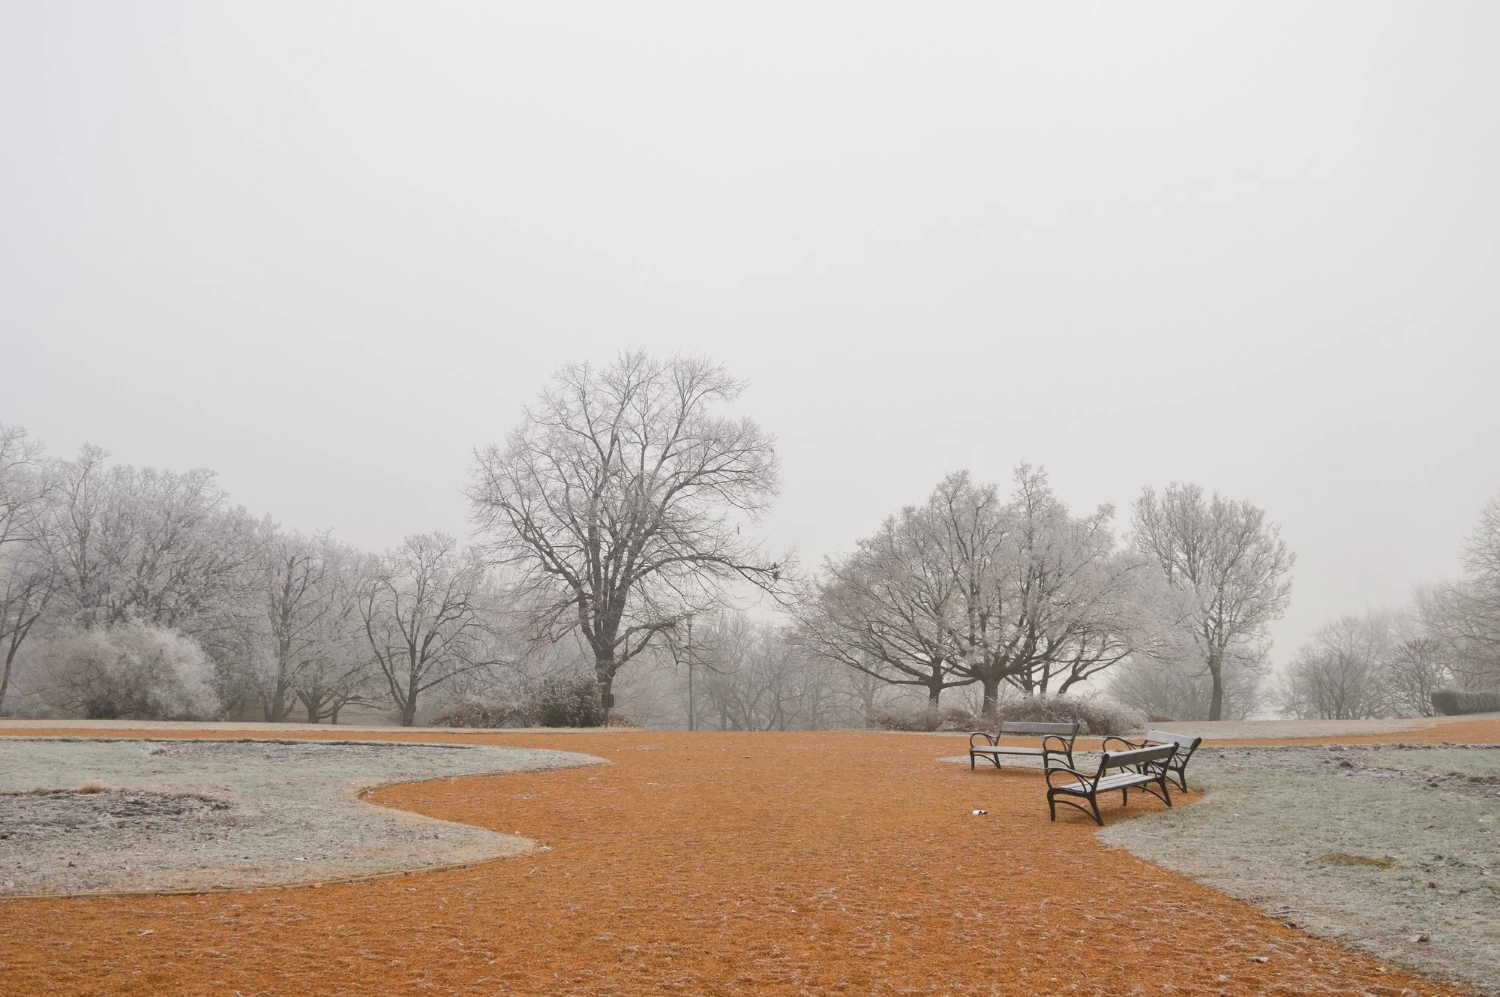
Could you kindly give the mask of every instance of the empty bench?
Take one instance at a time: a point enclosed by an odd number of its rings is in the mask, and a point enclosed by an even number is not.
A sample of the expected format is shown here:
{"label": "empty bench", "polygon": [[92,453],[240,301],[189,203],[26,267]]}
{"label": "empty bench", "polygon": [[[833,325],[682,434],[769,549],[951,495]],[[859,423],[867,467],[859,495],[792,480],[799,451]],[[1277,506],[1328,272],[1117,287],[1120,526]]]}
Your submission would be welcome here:
{"label": "empty bench", "polygon": [[1133,741],[1118,737],[1105,737],[1102,746],[1104,750],[1110,750],[1112,742],[1122,746],[1126,750],[1171,744],[1177,745],[1178,750],[1168,764],[1168,771],[1175,775],[1182,790],[1186,792],[1185,768],[1192,755],[1202,743],[1203,738],[1157,730],[1149,730],[1141,741]]}
{"label": "empty bench", "polygon": [[[1056,807],[1059,803],[1076,808],[1090,815],[1102,827],[1103,822],[1098,803],[1098,794],[1119,790],[1122,794],[1122,805],[1128,805],[1128,790],[1137,787],[1161,800],[1170,808],[1172,804],[1167,784],[1168,766],[1178,749],[1176,743],[1117,752],[1103,752],[1097,770],[1091,775],[1069,767],[1057,766],[1049,767],[1045,774],[1048,785],[1047,796],[1051,820],[1056,821]],[[1090,805],[1086,808],[1074,799],[1084,799]]]}
{"label": "empty bench", "polygon": [[[1066,757],[1069,766],[1073,765],[1073,746],[1080,728],[1079,722],[1001,722],[994,736],[984,732],[971,732],[969,754],[972,772],[978,757],[984,757],[1001,769],[1000,755],[1040,757],[1045,767],[1053,754]],[[1002,738],[1041,737],[1040,747],[1008,745],[1002,744]]]}

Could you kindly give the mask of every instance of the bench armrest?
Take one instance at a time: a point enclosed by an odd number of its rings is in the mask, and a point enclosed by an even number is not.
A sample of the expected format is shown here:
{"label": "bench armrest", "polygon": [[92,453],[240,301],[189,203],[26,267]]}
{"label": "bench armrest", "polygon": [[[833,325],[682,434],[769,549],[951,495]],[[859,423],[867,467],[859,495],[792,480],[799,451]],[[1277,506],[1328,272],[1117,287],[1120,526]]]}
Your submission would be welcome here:
{"label": "bench armrest", "polygon": [[1102,750],[1109,751],[1111,742],[1116,742],[1125,746],[1125,750],[1130,750],[1139,749],[1145,747],[1147,742],[1143,740],[1139,742],[1132,741],[1123,737],[1113,736],[1108,736],[1102,739]]}
{"label": "bench armrest", "polygon": [[1045,771],[1045,777],[1049,787],[1053,787],[1051,776],[1055,773],[1065,773],[1073,777],[1080,783],[1092,785],[1095,777],[1065,766],[1049,766]]}
{"label": "bench armrest", "polygon": [[996,746],[999,742],[998,736],[993,735],[983,732],[972,732],[969,736],[969,742],[971,748],[975,746],[975,737],[985,738],[986,746]]}
{"label": "bench armrest", "polygon": [[[1063,754],[1067,755],[1071,757],[1073,746],[1073,739],[1067,738],[1061,735],[1045,735],[1042,740],[1042,748],[1045,754],[1049,752]],[[1048,747],[1051,740],[1056,742],[1062,747],[1054,748]]]}

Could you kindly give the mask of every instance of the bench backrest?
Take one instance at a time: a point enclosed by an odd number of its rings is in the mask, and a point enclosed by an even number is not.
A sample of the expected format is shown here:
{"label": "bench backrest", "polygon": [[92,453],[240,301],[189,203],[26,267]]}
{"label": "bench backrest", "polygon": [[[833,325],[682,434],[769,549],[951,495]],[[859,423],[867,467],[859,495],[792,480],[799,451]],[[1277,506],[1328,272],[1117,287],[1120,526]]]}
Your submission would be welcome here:
{"label": "bench backrest", "polygon": [[1175,743],[1166,745],[1142,748],[1119,752],[1107,752],[1102,755],[1098,774],[1102,775],[1111,769],[1129,767],[1146,764],[1161,764],[1167,762],[1177,753],[1178,747]]}
{"label": "bench backrest", "polygon": [[1179,748],[1179,760],[1183,761],[1195,751],[1202,741],[1202,737],[1198,737],[1157,730],[1149,730],[1145,737],[1145,741],[1149,744],[1161,745],[1174,744]]}
{"label": "bench backrest", "polygon": [[1077,722],[1018,722],[1002,721],[999,727],[998,736],[1002,737],[1013,736],[1045,736],[1050,735],[1076,739],[1081,725]]}

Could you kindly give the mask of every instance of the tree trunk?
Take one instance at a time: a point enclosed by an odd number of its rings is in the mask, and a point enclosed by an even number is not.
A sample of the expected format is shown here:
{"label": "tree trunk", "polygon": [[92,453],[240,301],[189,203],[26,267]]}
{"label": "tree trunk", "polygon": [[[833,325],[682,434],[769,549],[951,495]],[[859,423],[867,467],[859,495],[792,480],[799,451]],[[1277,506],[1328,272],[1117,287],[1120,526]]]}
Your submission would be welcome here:
{"label": "tree trunk", "polygon": [[992,716],[998,708],[998,695],[1002,679],[997,675],[992,677],[982,677],[981,682],[983,693],[982,715],[987,716]]}
{"label": "tree trunk", "polygon": [[1208,720],[1217,721],[1222,719],[1223,694],[1222,663],[1220,657],[1216,654],[1211,654],[1207,663],[1211,678],[1211,702]]}
{"label": "tree trunk", "polygon": [[934,710],[939,709],[939,701],[943,686],[940,677],[932,682],[928,687],[929,695],[928,708]]}
{"label": "tree trunk", "polygon": [[600,668],[601,676],[599,680],[601,699],[601,704],[604,720],[604,725],[608,727],[612,706],[612,688],[613,674],[603,675]]}
{"label": "tree trunk", "polygon": [[607,726],[610,718],[612,707],[612,684],[616,669],[612,651],[602,653],[596,650],[595,673],[600,690],[601,704],[605,726]]}
{"label": "tree trunk", "polygon": [[402,704],[401,715],[401,726],[406,727],[414,726],[416,707],[415,696],[411,696]]}

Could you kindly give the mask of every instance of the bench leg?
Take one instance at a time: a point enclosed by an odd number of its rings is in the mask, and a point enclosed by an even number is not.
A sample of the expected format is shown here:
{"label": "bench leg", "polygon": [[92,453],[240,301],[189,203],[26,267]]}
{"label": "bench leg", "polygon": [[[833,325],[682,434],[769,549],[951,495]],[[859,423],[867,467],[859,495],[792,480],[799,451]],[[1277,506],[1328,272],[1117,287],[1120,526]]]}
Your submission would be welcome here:
{"label": "bench leg", "polygon": [[969,754],[971,765],[971,772],[975,771],[975,753],[971,750]]}
{"label": "bench leg", "polygon": [[1049,807],[1050,819],[1054,823],[1056,819],[1056,804],[1055,799],[1050,791],[1047,798]]}
{"label": "bench leg", "polygon": [[1170,792],[1168,788],[1168,780],[1164,774],[1160,781],[1163,794],[1163,799],[1169,809],[1173,806],[1170,796]]}
{"label": "bench leg", "polygon": [[1087,798],[1093,810],[1094,819],[1099,826],[1103,828],[1104,824],[1099,808],[1096,795],[1092,795]]}

